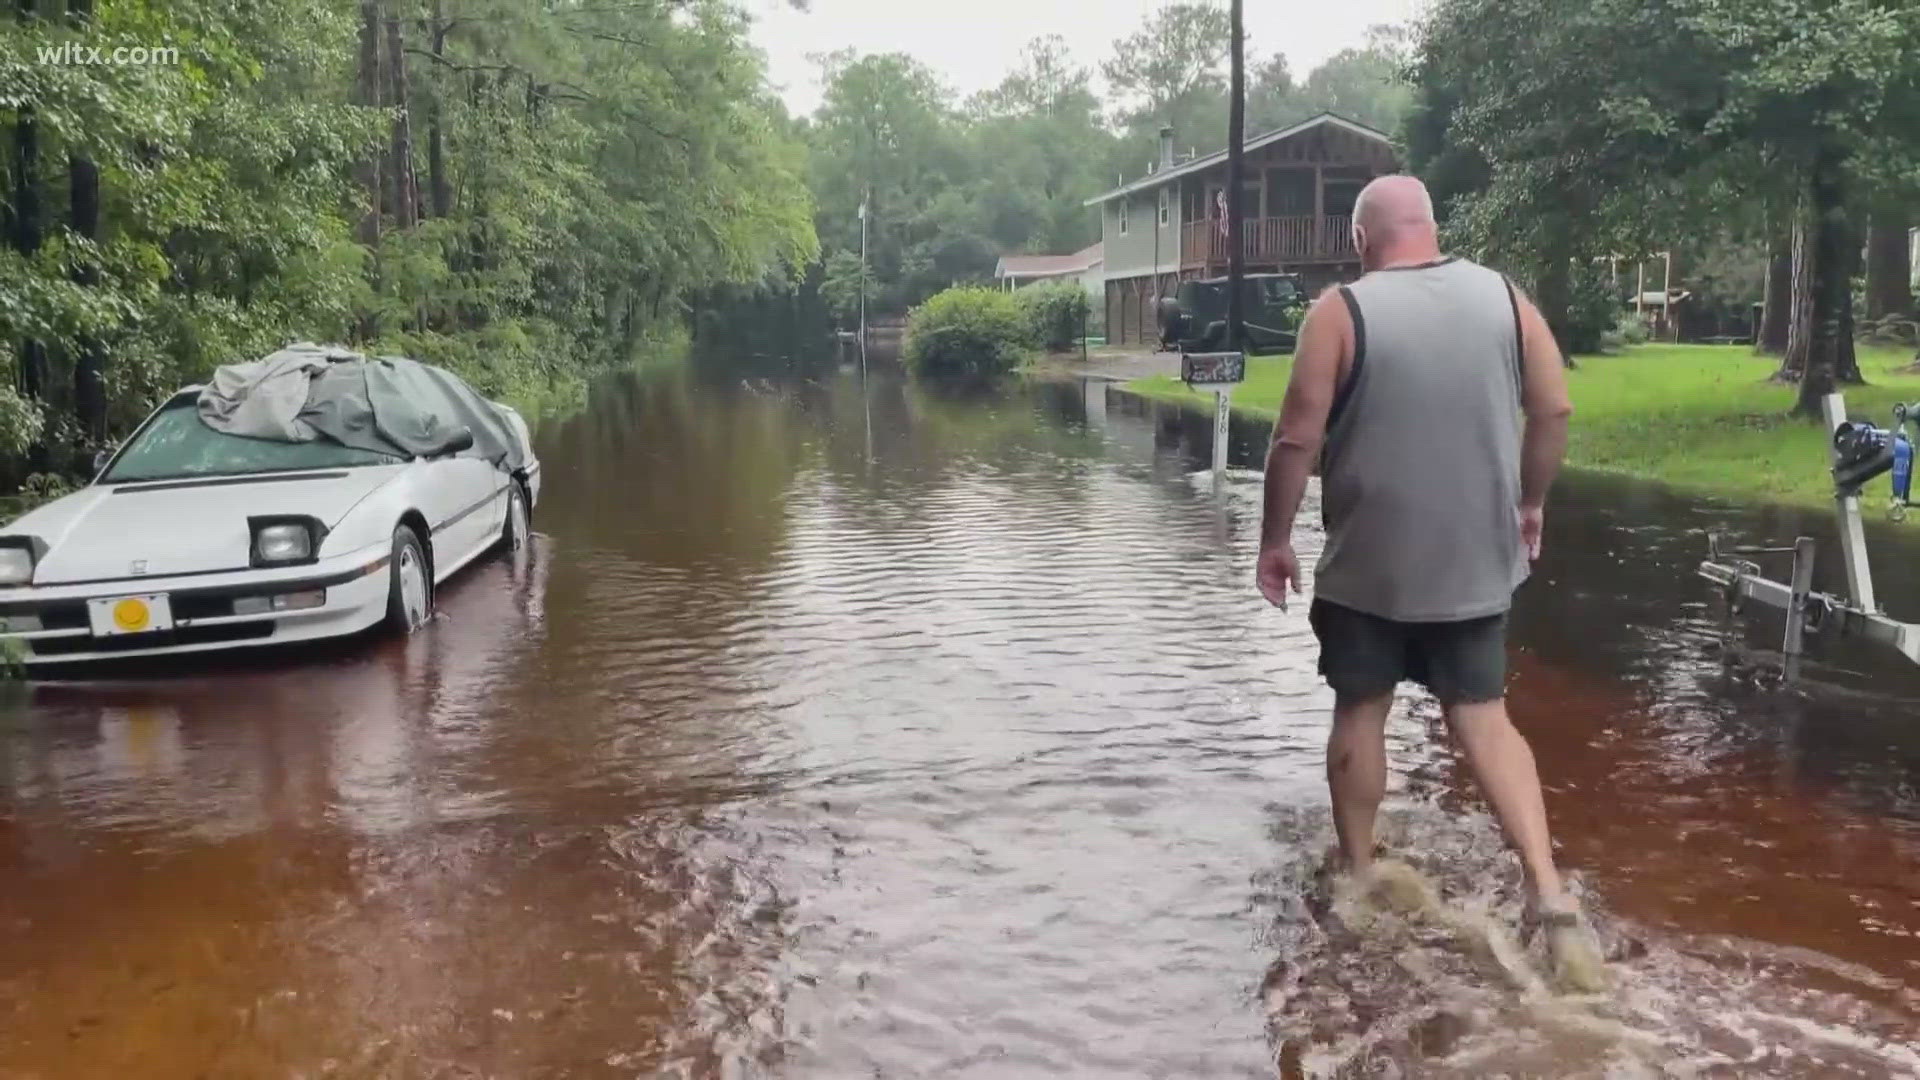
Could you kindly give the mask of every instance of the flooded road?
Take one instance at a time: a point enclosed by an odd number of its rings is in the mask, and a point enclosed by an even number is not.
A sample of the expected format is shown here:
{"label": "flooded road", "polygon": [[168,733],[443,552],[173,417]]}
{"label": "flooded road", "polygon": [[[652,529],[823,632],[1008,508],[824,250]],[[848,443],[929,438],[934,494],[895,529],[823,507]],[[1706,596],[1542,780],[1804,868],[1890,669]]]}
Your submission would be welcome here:
{"label": "flooded road", "polygon": [[[1409,695],[1389,728],[1396,768],[1387,813],[1395,851],[1435,882],[1456,930],[1414,916],[1348,926],[1316,904],[1311,876],[1331,836],[1320,769],[1327,708],[1303,608],[1270,610],[1251,587],[1259,481],[1243,471],[1217,494],[1202,475],[1209,422],[1072,381],[959,399],[831,371],[811,378],[652,376],[607,385],[584,416],[541,431],[548,490],[528,563],[486,563],[443,593],[440,619],[417,637],[148,677],[15,689],[0,705],[0,1077],[630,1077],[1913,1076],[1920,1062],[1920,677],[1880,655],[1830,651],[1807,691],[1780,691],[1720,657],[1716,605],[1692,575],[1709,525],[1775,541],[1827,523],[1727,511],[1618,481],[1569,480],[1549,521],[1548,555],[1516,614],[1514,714],[1538,753],[1558,838],[1617,961],[1618,989],[1601,1001],[1564,1002],[1539,989],[1530,956],[1498,941],[1516,911],[1518,875],[1426,701]],[[1880,548],[1881,590],[1896,613],[1920,614],[1920,546]],[[1251,464],[1265,431],[1236,425],[1237,461]],[[1756,646],[1778,630],[1757,614]]]}

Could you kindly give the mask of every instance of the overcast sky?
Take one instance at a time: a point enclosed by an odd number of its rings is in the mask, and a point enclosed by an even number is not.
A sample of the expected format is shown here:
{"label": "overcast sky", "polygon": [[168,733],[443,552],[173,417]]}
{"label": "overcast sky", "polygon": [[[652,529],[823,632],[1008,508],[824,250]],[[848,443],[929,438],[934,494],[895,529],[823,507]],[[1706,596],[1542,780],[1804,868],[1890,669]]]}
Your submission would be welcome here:
{"label": "overcast sky", "polygon": [[[783,0],[745,0],[756,19],[752,38],[768,55],[771,78],[794,113],[810,113],[819,103],[821,88],[810,55],[850,46],[863,53],[898,51],[914,56],[935,70],[960,97],[993,86],[1012,67],[1023,44],[1035,37],[1056,32],[1066,40],[1077,61],[1097,73],[1098,62],[1110,55],[1113,40],[1130,33],[1165,0],[885,0],[811,0],[809,12],[796,12]],[[1407,21],[1424,6],[1421,0],[1248,0],[1245,9],[1249,64],[1276,51],[1285,52],[1296,80],[1342,48],[1362,45],[1369,25]]]}

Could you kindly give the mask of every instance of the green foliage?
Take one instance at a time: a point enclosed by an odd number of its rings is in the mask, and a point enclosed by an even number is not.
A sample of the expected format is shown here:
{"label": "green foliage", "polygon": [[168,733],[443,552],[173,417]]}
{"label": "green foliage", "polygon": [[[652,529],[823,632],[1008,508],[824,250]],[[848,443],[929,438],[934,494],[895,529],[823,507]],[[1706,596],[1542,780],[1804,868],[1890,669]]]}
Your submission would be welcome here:
{"label": "green foliage", "polygon": [[58,499],[74,490],[76,486],[68,478],[55,474],[37,473],[28,477],[21,487],[20,495],[29,507]]}
{"label": "green foliage", "polygon": [[1845,351],[1826,333],[1819,362],[1806,363],[1813,328],[1845,325],[1846,279],[1858,248],[1858,217],[1867,193],[1920,189],[1920,7],[1877,0],[1676,0],[1652,5],[1629,0],[1439,0],[1423,23],[1415,65],[1416,111],[1408,130],[1410,163],[1431,179],[1453,243],[1530,281],[1555,330],[1567,334],[1573,293],[1559,268],[1576,259],[1704,246],[1725,232],[1742,241],[1765,228],[1783,234],[1796,204],[1804,209],[1817,252],[1806,276],[1814,302],[1794,317],[1807,402],[1817,395],[1816,372],[1844,371]]}
{"label": "green foliage", "polygon": [[78,486],[69,477],[59,474],[35,473],[26,477],[17,493],[10,496],[0,497],[0,523],[5,523],[38,507],[72,492]]}
{"label": "green foliage", "polygon": [[10,458],[23,458],[39,437],[44,425],[44,415],[39,403],[24,397],[11,385],[0,384],[0,454]]}
{"label": "green foliage", "polygon": [[905,357],[915,373],[944,380],[969,381],[987,379],[1011,372],[1025,360],[1032,341],[1032,326],[1022,305],[1013,295],[992,288],[960,286],[937,293],[911,312],[907,329]]}
{"label": "green foliage", "polygon": [[1572,273],[1572,290],[1561,346],[1571,355],[1601,351],[1603,335],[1615,329],[1620,318],[1621,299],[1612,285],[1608,269],[1604,264],[1590,263],[1577,266]]}
{"label": "green foliage", "polygon": [[1114,43],[1114,55],[1102,65],[1102,74],[1124,101],[1122,120],[1157,122],[1171,115],[1179,104],[1222,95],[1227,85],[1225,65],[1230,43],[1230,16],[1225,6],[1200,0],[1182,0],[1153,11],[1138,31]]}
{"label": "green foliage", "polygon": [[832,315],[842,323],[850,324],[857,319],[864,288],[869,304],[873,299],[874,282],[870,269],[864,267],[858,251],[832,251],[825,262],[823,279],[820,286],[820,293]]}
{"label": "green foliage", "polygon": [[[1659,480],[1686,489],[1755,500],[1831,509],[1832,489],[1827,435],[1819,425],[1788,419],[1779,390],[1769,379],[1776,363],[1739,346],[1647,345],[1616,356],[1586,358],[1567,376],[1576,414],[1567,455],[1568,465]],[[1857,417],[1888,417],[1893,404],[1920,399],[1920,375],[1907,367],[1908,351],[1883,349],[1861,355],[1871,385],[1848,389],[1848,407]],[[1246,380],[1233,395],[1236,411],[1270,420],[1276,416],[1289,383],[1292,358],[1250,358]],[[1129,382],[1125,388],[1141,395],[1211,409],[1211,402],[1168,375]]]}
{"label": "green foliage", "polygon": [[1376,27],[1371,30],[1367,47],[1341,50],[1312,72],[1294,96],[1293,110],[1298,120],[1322,112],[1331,112],[1395,135],[1413,106],[1414,91],[1402,72],[1410,60],[1404,35],[1393,27]]}
{"label": "green foliage", "polygon": [[[1158,8],[1099,65],[1114,95],[1105,103],[1058,35],[1033,39],[1001,83],[953,109],[950,94],[926,66],[904,55],[837,52],[823,59],[824,102],[804,128],[817,207],[816,226],[825,254],[823,294],[843,322],[853,310],[858,290],[859,206],[868,201],[869,310],[899,313],[952,283],[985,281],[1002,253],[1072,253],[1100,239],[1098,215],[1084,205],[1122,177],[1137,178],[1157,161],[1159,128],[1173,126],[1178,151],[1212,152],[1225,144],[1227,15],[1222,4],[1185,0]],[[1401,75],[1407,47],[1399,32],[1375,27],[1365,48],[1345,50],[1296,86],[1280,53],[1250,72],[1248,131],[1253,135],[1330,109],[1393,132],[1413,93]]]}
{"label": "green foliage", "polygon": [[1042,282],[1013,293],[1020,306],[1029,326],[1029,341],[1041,348],[1054,352],[1063,351],[1074,345],[1081,337],[1087,324],[1091,305],[1085,289],[1076,281]]}
{"label": "green foliage", "polygon": [[[818,258],[804,147],[768,91],[740,11],[722,0],[653,0],[555,7],[540,0],[384,1],[374,7],[378,68],[364,65],[359,6],[331,0],[244,3],[239,0],[95,0],[95,26],[83,33],[50,16],[0,23],[0,125],[11,214],[0,268],[0,485],[39,470],[79,474],[95,443],[129,429],[156,400],[221,363],[257,356],[292,339],[341,341],[444,363],[489,392],[525,402],[571,400],[592,373],[654,355],[683,315],[682,298],[723,284],[786,287]],[[136,67],[35,62],[38,48],[80,38],[103,47],[164,42],[180,50],[180,63]],[[76,213],[81,160],[98,167],[99,223],[90,234]],[[105,401],[91,409],[76,389],[95,356]]]}

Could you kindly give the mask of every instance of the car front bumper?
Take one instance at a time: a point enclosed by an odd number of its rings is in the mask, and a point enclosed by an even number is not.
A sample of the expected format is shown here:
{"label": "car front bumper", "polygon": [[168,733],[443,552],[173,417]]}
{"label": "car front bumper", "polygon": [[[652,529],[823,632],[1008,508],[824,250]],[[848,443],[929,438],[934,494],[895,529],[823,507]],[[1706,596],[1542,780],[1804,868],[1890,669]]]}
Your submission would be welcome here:
{"label": "car front bumper", "polygon": [[[210,651],[344,636],[368,629],[385,617],[389,592],[389,549],[383,545],[329,557],[305,566],[0,589],[0,641],[23,644],[25,663],[35,666]],[[89,600],[166,594],[174,616],[173,629],[125,635],[94,636],[87,613]],[[281,595],[324,590],[326,600],[318,607],[253,614],[232,614],[233,599]]]}

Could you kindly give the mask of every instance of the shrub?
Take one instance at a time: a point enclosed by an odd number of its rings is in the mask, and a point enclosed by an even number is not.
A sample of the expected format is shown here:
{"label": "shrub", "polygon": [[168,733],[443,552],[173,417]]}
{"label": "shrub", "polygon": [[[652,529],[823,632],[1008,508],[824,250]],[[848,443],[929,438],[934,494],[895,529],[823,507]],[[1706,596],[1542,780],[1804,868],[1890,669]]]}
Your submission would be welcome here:
{"label": "shrub", "polygon": [[1594,266],[1578,265],[1573,269],[1565,332],[1568,340],[1562,343],[1570,356],[1600,351],[1607,331],[1617,329],[1620,313],[1620,301],[1605,270]]}
{"label": "shrub", "polygon": [[1616,351],[1623,347],[1642,345],[1650,340],[1650,331],[1645,321],[1636,313],[1629,311],[1620,314],[1613,327],[1603,333],[1603,351]]}
{"label": "shrub", "polygon": [[919,375],[956,379],[985,379],[1011,372],[1025,359],[1031,342],[1030,325],[1021,304],[1013,295],[994,289],[975,286],[958,286],[933,295],[912,312],[908,324],[904,358]]}
{"label": "shrub", "polygon": [[1015,293],[1028,319],[1032,343],[1049,351],[1058,352],[1071,348],[1083,334],[1090,314],[1090,304],[1085,290],[1079,283],[1071,281],[1055,281],[1032,286]]}

